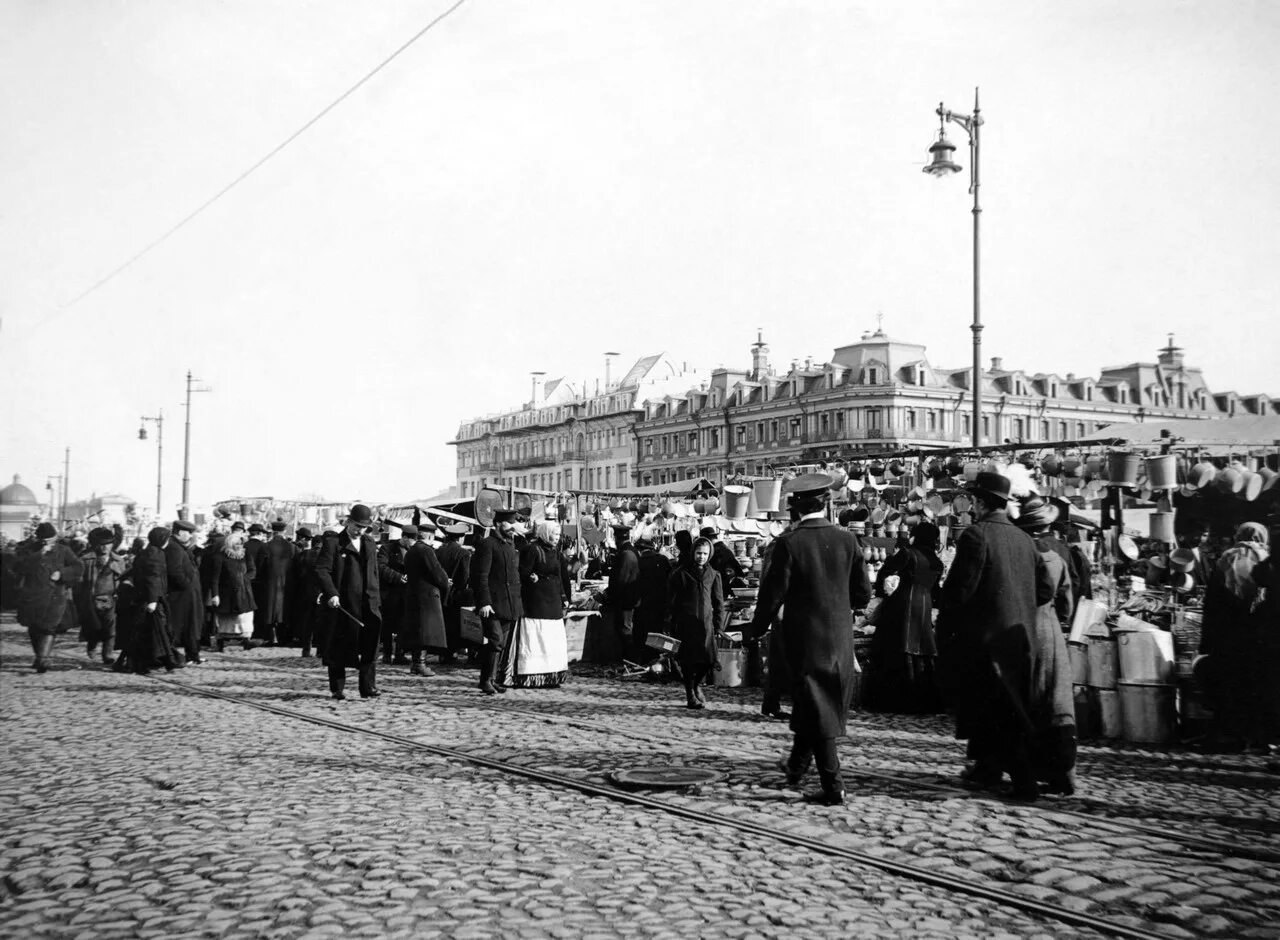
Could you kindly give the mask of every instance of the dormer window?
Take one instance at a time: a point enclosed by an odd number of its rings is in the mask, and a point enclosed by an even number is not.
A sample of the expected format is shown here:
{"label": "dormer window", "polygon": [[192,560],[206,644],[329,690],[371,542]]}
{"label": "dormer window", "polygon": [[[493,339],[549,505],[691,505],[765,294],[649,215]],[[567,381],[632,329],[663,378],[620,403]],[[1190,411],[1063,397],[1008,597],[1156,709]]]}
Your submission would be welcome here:
{"label": "dormer window", "polygon": [[917,384],[922,386],[926,384],[926,375],[925,370],[921,369],[918,372]]}
{"label": "dormer window", "polygon": [[868,384],[873,385],[879,384],[878,379],[878,368],[872,367],[867,370],[867,378]]}

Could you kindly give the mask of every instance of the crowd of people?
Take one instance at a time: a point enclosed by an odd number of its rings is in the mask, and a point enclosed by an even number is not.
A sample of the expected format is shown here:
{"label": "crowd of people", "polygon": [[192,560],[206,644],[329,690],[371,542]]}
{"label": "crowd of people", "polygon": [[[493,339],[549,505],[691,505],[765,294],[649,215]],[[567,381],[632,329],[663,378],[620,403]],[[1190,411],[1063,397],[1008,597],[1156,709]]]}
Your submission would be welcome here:
{"label": "crowd of people", "polygon": [[[18,621],[30,632],[36,672],[47,670],[55,636],[77,629],[87,652],[112,670],[142,673],[196,666],[230,646],[290,646],[326,666],[331,698],[345,700],[347,672],[355,669],[360,697],[378,697],[377,664],[406,666],[410,675],[428,676],[427,655],[439,665],[475,664],[482,695],[501,695],[509,687],[556,688],[569,678],[565,615],[579,577],[607,577],[602,611],[625,656],[643,663],[658,654],[644,642],[651,633],[667,634],[680,642],[671,670],[683,681],[686,707],[701,711],[729,619],[730,599],[747,571],[711,529],[675,532],[673,551],[663,552],[647,531],[616,525],[611,550],[580,551],[550,519],[530,527],[515,508],[498,509],[487,533],[464,523],[379,523],[368,506],[356,504],[338,529],[285,538],[285,522],[216,525],[197,540],[196,527],[182,519],[124,547],[120,528],[93,528],[83,545],[70,543],[45,522],[6,559],[6,596],[16,596]],[[1076,604],[1091,593],[1088,560],[1066,539],[1061,504],[1034,494],[1015,499],[1008,476],[983,471],[967,487],[974,504],[974,521],[959,534],[949,571],[939,556],[940,530],[924,520],[872,581],[858,536],[830,520],[831,478],[819,472],[790,482],[788,528],[763,546],[757,601],[743,637],[768,652],[762,714],[789,720],[795,742],[780,769],[796,785],[815,762],[821,787],[811,798],[833,806],[845,800],[836,740],[844,735],[857,677],[851,614],[876,607],[866,686],[867,705],[880,710],[921,713],[951,709],[970,760],[963,776],[972,787],[994,788],[1008,777],[1014,797],[1033,801],[1041,791],[1073,793],[1076,738],[1071,676],[1065,639]],[[1235,548],[1204,565],[1210,578],[1204,644],[1236,691],[1223,693],[1223,716],[1264,740],[1276,730],[1277,584],[1265,527],[1243,527]],[[1269,705],[1256,698],[1269,681]]]}

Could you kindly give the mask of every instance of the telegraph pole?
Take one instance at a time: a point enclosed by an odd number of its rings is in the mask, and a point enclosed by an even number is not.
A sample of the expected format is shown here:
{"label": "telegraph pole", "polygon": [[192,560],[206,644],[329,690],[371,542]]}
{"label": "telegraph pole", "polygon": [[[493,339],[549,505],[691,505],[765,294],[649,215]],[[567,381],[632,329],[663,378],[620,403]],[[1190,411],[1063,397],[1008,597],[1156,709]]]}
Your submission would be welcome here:
{"label": "telegraph pole", "polygon": [[62,480],[62,515],[66,516],[66,509],[69,491],[69,472],[70,450],[69,446],[66,446],[64,460],[64,472]]}
{"label": "telegraph pole", "polygon": [[185,422],[184,443],[184,453],[181,504],[179,508],[179,518],[184,521],[188,519],[189,507],[189,465],[191,422],[190,418],[191,410],[191,396],[193,392],[209,392],[213,389],[205,387],[193,388],[193,382],[198,382],[198,379],[194,379],[189,369],[186,376]]}

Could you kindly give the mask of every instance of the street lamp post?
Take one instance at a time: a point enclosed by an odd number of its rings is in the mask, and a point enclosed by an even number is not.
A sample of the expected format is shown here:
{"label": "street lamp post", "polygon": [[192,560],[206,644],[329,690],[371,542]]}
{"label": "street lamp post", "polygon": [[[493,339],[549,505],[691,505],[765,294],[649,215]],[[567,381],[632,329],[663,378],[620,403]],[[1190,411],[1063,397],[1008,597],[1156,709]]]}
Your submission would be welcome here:
{"label": "street lamp post", "polygon": [[980,128],[984,122],[980,112],[977,87],[975,90],[975,104],[971,116],[947,110],[941,102],[936,110],[940,123],[938,139],[929,149],[931,160],[922,170],[936,178],[961,171],[961,166],[952,161],[951,156],[956,148],[946,139],[945,126],[948,121],[958,124],[966,131],[969,139],[971,176],[970,191],[973,197],[973,321],[971,327],[973,335],[973,397],[972,442],[975,447],[980,445],[982,440],[981,405],[982,387],[981,339],[982,324],[980,313],[980,218],[979,185]]}
{"label": "street lamp post", "polygon": [[186,377],[184,448],[182,488],[182,498],[178,513],[180,519],[186,521],[188,517],[189,507],[189,469],[191,396],[193,392],[209,392],[213,389],[206,387],[193,387],[193,382],[201,381],[193,378],[192,373],[188,370]]}
{"label": "street lamp post", "polygon": [[[65,475],[48,475],[45,489],[49,492],[49,515],[51,521],[59,522],[65,505],[64,485]],[[62,504],[55,513],[55,506],[60,500]],[[58,486],[56,490],[52,484],[56,479]]]}
{"label": "street lamp post", "polygon": [[162,475],[163,435],[163,410],[161,409],[156,417],[143,416],[140,420],[141,422],[138,433],[139,440],[146,440],[147,436],[145,422],[149,421],[155,423],[157,428],[157,474],[156,507],[157,521],[162,515]]}

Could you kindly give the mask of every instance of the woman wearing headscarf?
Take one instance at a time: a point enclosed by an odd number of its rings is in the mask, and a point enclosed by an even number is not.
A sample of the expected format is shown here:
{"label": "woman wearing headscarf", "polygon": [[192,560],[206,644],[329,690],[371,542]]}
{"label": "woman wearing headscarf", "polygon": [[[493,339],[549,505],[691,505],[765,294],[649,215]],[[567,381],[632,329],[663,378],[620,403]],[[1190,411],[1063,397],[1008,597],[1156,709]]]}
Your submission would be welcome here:
{"label": "woman wearing headscarf", "polygon": [[1069,566],[1050,531],[1061,510],[1042,496],[1032,495],[1023,499],[1015,525],[1032,537],[1042,562],[1037,568],[1037,599],[1048,598],[1038,606],[1031,645],[1032,665],[1030,676],[1031,689],[1027,700],[1029,717],[1033,730],[1031,745],[1032,766],[1038,781],[1047,785],[1049,792],[1072,794],[1075,788],[1076,728],[1070,663],[1065,638],[1073,612],[1074,598]]}
{"label": "woman wearing headscarf", "polygon": [[148,534],[146,548],[139,554],[131,574],[137,603],[135,627],[131,645],[128,651],[128,661],[134,672],[144,675],[157,666],[162,666],[170,672],[185,665],[181,654],[175,649],[169,623],[169,584],[165,549],[170,539],[170,530],[164,527],[154,527]]}
{"label": "woman wearing headscarf", "polygon": [[256,605],[252,589],[252,582],[256,572],[252,558],[246,554],[247,534],[242,530],[233,530],[225,538],[211,560],[210,604],[216,609],[218,628],[217,649],[222,652],[227,642],[241,641],[245,650],[252,649],[253,617]]}
{"label": "woman wearing headscarf", "polygon": [[1252,745],[1265,746],[1267,742],[1266,706],[1269,693],[1266,660],[1267,641],[1276,626],[1261,623],[1256,614],[1261,598],[1260,584],[1255,580],[1255,572],[1269,557],[1269,533],[1262,524],[1250,522],[1238,526],[1233,545],[1222,554],[1212,572],[1206,591],[1200,652],[1208,657],[1206,681],[1215,713],[1214,743],[1235,749]]}
{"label": "woman wearing headscarf", "polygon": [[694,539],[688,562],[682,557],[673,570],[668,581],[668,614],[671,625],[669,631],[680,643],[677,659],[683,675],[688,708],[701,710],[706,706],[701,684],[711,676],[716,659],[716,637],[722,630],[726,614],[721,576],[709,564],[713,547],[708,539]]}
{"label": "woman wearing headscarf", "polygon": [[571,594],[570,577],[559,550],[561,526],[555,521],[544,521],[536,525],[534,536],[520,551],[519,566],[523,615],[518,621],[511,641],[505,670],[506,684],[518,687],[558,687],[569,677],[567,640],[564,622],[565,605]]}
{"label": "woman wearing headscarf", "polygon": [[[910,545],[902,548],[882,566],[875,582],[875,595],[883,599],[876,613],[867,678],[866,704],[871,710],[907,714],[927,714],[939,711],[941,702],[935,674],[936,648],[933,618],[943,567],[938,554],[941,530],[931,522],[920,522],[914,529]],[[898,585],[892,593],[885,593],[888,576],[898,576]]]}

